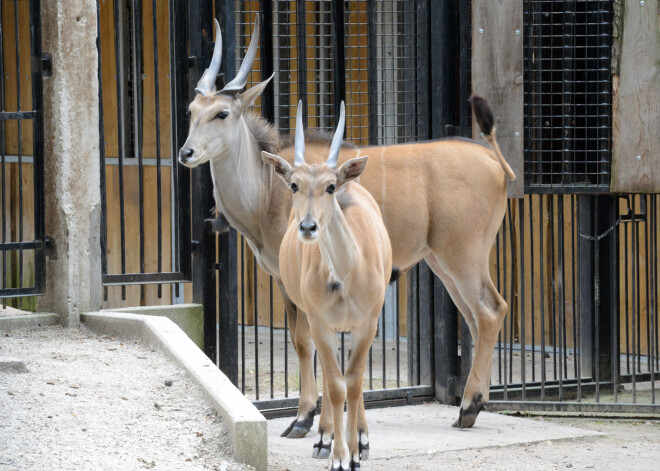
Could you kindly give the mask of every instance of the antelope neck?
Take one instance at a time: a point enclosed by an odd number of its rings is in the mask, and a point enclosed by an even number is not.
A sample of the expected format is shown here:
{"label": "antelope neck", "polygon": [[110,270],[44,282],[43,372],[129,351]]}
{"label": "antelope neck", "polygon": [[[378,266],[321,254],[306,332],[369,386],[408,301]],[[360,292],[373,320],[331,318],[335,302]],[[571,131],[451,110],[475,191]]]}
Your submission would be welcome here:
{"label": "antelope neck", "polygon": [[263,246],[262,235],[259,223],[264,206],[263,177],[264,170],[258,143],[248,128],[242,116],[239,121],[238,137],[233,148],[226,157],[221,157],[211,161],[210,169],[214,187],[214,197],[217,207],[225,216],[231,225],[237,229],[248,241],[257,256]]}

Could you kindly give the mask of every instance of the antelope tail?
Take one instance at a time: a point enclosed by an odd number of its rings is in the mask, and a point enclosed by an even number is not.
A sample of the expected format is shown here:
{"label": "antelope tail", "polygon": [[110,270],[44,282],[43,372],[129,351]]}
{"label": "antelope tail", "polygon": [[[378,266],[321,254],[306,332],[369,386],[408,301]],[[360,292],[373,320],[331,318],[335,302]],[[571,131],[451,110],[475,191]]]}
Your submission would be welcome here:
{"label": "antelope tail", "polygon": [[475,118],[481,130],[484,134],[487,141],[493,149],[504,171],[507,175],[510,181],[515,181],[516,176],[502,154],[495,137],[496,129],[494,126],[494,118],[491,110],[488,105],[487,101],[483,98],[476,95],[473,95],[470,100],[471,101]]}

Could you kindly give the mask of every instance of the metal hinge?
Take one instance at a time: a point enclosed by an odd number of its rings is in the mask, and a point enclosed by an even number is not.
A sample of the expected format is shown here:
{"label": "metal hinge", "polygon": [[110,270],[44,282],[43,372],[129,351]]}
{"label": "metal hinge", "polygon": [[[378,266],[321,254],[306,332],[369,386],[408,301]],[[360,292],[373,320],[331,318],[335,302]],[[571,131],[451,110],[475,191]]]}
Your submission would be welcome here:
{"label": "metal hinge", "polygon": [[52,57],[49,53],[44,53],[41,58],[42,64],[42,75],[45,77],[51,77],[52,75],[53,70],[52,65]]}

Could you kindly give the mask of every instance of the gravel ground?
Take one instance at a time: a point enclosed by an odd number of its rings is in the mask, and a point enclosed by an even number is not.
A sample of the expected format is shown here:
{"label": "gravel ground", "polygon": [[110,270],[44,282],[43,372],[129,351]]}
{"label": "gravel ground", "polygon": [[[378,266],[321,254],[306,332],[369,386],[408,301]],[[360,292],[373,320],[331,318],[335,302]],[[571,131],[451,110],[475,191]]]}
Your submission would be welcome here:
{"label": "gravel ground", "polygon": [[66,329],[54,326],[0,334],[0,357],[12,357],[23,361],[28,369],[27,373],[0,372],[0,471],[37,470],[188,470],[245,470],[253,469],[232,461],[229,439],[221,421],[199,389],[186,374],[163,354],[134,343],[123,343],[115,339],[96,335],[83,326],[78,329]]}

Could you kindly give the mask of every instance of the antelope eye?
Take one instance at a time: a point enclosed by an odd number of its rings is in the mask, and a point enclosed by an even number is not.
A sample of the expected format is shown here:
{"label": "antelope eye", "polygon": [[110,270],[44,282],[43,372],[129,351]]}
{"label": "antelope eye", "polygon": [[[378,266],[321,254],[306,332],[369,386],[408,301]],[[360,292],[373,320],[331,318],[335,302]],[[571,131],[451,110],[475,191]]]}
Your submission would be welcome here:
{"label": "antelope eye", "polygon": [[219,119],[223,120],[229,115],[229,111],[225,110],[217,114],[214,118],[215,119]]}
{"label": "antelope eye", "polygon": [[336,189],[336,185],[335,184],[331,184],[326,188],[326,192],[332,195]]}
{"label": "antelope eye", "polygon": [[299,192],[298,191],[298,185],[294,182],[293,181],[290,185],[290,187],[293,193]]}

